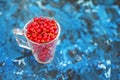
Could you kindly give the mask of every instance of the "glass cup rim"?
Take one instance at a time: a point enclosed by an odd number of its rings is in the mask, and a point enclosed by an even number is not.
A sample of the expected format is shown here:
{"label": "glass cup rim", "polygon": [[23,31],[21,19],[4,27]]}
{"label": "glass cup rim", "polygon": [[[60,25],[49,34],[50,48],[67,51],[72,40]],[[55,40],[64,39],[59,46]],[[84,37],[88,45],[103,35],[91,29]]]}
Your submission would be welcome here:
{"label": "glass cup rim", "polygon": [[53,42],[58,39],[60,34],[61,30],[59,23],[53,18],[47,17],[43,17],[45,18],[54,19],[57,24],[58,29],[58,33],[55,39],[52,40],[48,42],[44,43],[38,43],[33,41],[28,38],[27,39],[26,33],[27,29],[26,29],[28,24],[33,21],[33,19],[29,20],[25,25],[23,30],[24,32],[25,38],[29,41],[34,44],[41,45],[49,44]]}

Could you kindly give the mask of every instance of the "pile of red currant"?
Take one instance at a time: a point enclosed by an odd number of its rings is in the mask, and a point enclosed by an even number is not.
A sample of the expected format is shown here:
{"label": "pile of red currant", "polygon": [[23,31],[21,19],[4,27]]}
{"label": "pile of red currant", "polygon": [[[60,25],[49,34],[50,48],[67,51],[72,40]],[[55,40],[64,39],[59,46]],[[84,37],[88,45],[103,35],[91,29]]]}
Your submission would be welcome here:
{"label": "pile of red currant", "polygon": [[58,33],[58,27],[56,21],[52,19],[40,17],[35,17],[32,22],[30,22],[27,26],[27,33],[26,34],[27,38],[34,42],[39,43],[45,43],[50,41],[56,38],[56,37]]}
{"label": "pile of red currant", "polygon": [[[38,60],[42,62],[46,62],[52,59],[54,54],[55,49],[57,40],[54,40],[57,36],[58,34],[58,26],[55,20],[53,19],[45,18],[41,17],[37,17],[35,18],[28,24],[26,28],[27,30],[26,29],[26,34],[27,38],[34,42],[41,44],[44,43],[42,44],[44,45],[39,45],[32,43],[34,44],[31,44],[33,48],[33,49],[34,53],[33,51],[35,57],[37,57],[37,61]],[[54,41],[48,44],[44,44],[45,43],[52,41],[53,39]]]}

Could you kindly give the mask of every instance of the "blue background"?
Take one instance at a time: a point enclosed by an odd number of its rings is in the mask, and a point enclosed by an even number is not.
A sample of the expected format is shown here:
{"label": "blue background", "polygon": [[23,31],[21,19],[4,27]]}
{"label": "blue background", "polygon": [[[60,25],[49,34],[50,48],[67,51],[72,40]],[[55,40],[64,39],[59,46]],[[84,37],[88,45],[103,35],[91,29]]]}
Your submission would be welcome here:
{"label": "blue background", "polygon": [[[0,80],[120,80],[120,1],[118,0],[0,0]],[[53,17],[60,23],[61,29],[60,39],[58,45],[56,49],[55,56],[54,60],[50,63],[45,65],[37,63],[32,55],[30,50],[24,49],[18,46],[18,45],[13,34],[13,29],[16,28],[20,28],[22,29],[27,22],[27,21],[31,19],[36,16],[38,17],[40,16],[44,16]]]}

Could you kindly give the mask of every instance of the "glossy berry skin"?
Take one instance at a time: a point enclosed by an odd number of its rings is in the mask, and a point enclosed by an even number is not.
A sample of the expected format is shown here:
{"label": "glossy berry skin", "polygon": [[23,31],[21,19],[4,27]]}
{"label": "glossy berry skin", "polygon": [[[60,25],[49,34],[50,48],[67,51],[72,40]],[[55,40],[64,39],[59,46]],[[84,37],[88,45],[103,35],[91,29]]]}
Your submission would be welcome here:
{"label": "glossy berry skin", "polygon": [[[46,43],[54,39],[56,38],[54,37],[56,37],[58,33],[58,29],[57,24],[55,21],[56,20],[51,19],[53,20],[51,20],[47,18],[40,17],[40,18],[35,17],[32,22],[28,24],[27,29],[27,35],[28,39],[29,39],[34,42],[39,43]],[[38,36],[41,36],[41,38],[38,38]]]}
{"label": "glossy berry skin", "polygon": [[[37,59],[37,61],[41,63],[43,62],[43,63],[48,61],[52,59],[54,54],[55,49],[57,40],[55,38],[57,37],[58,33],[59,29],[58,31],[58,26],[55,20],[47,18],[39,17],[35,17],[32,22],[31,22],[28,24],[26,30],[27,28],[26,36],[30,41],[35,42],[30,44],[33,46],[33,53],[35,54],[33,54]],[[48,43],[50,44],[45,44]]]}

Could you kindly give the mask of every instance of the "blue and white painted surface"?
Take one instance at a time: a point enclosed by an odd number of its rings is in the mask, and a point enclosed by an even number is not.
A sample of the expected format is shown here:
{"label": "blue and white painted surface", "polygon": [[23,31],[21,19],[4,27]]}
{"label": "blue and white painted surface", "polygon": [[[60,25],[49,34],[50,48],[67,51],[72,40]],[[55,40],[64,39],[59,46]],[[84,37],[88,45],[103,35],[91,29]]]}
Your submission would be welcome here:
{"label": "blue and white painted surface", "polygon": [[[100,0],[0,0],[0,80],[120,80],[120,4],[119,0],[104,0],[106,1]],[[34,58],[31,54],[31,51],[24,49],[19,47],[12,32],[14,28],[23,28],[26,22],[36,16],[45,16],[54,17],[60,24],[62,30],[61,31],[60,39],[57,47],[54,60],[51,63],[44,65],[37,63]]]}

